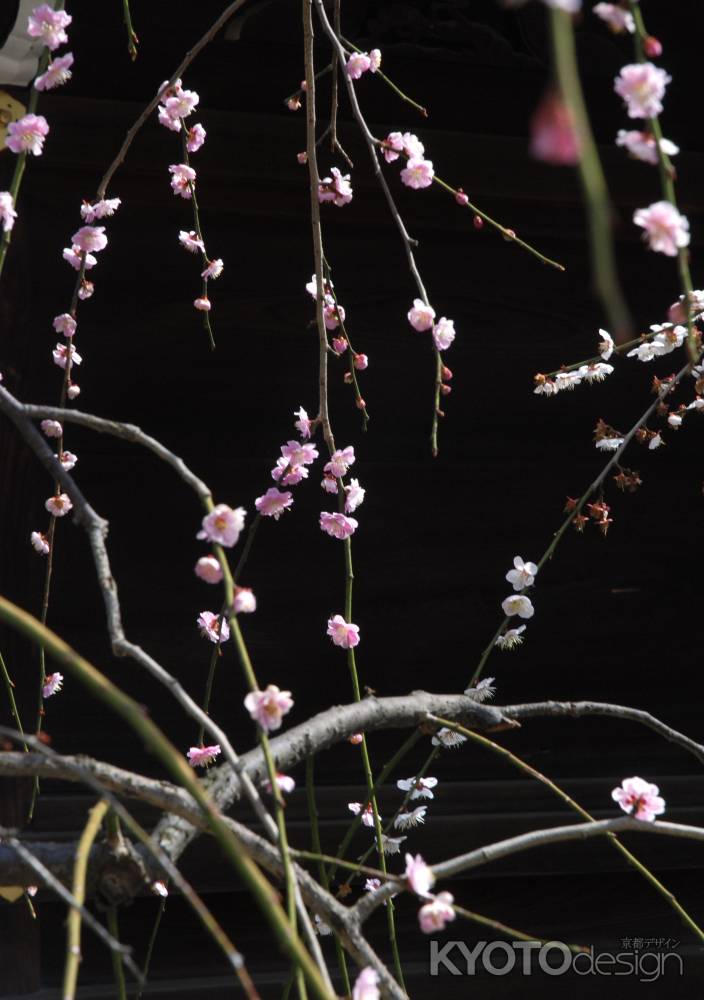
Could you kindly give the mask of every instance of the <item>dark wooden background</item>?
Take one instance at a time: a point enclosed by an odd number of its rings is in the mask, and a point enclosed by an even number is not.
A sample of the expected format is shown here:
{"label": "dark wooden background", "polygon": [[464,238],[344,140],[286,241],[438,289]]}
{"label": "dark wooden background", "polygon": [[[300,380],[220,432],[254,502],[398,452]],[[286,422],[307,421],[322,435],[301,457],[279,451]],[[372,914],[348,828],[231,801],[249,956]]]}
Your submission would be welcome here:
{"label": "dark wooden background", "polygon": [[[598,416],[625,430],[649,404],[650,379],[676,369],[676,355],[649,366],[624,361],[607,383],[548,400],[532,394],[532,375],[593,354],[604,315],[591,290],[583,210],[574,173],[527,159],[527,122],[550,76],[543,6],[507,12],[488,2],[348,3],[344,30],[363,46],[380,45],[388,74],[432,111],[423,121],[370,77],[357,88],[375,134],[405,128],[419,133],[439,173],[568,269],[561,275],[484,229],[437,191],[411,192],[389,171],[435,309],[455,319],[458,337],[446,359],[455,373],[436,461],[429,454],[433,358],[404,319],[415,293],[398,240],[344,105],[340,135],[354,162],[354,202],[343,210],[324,209],[325,242],[355,345],[371,357],[361,382],[372,420],[365,436],[340,368],[332,367],[331,404],[337,440],[356,445],[356,474],[368,490],[354,547],[362,680],[382,694],[463,689],[496,624],[512,556],[537,559],[557,526],[566,494],[579,494],[601,466],[590,437]],[[96,294],[79,311],[81,409],[138,424],[179,452],[222,501],[252,509],[300,405],[316,410],[316,338],[305,284],[312,270],[305,173],[294,156],[305,144],[303,117],[280,103],[303,76],[297,3],[256,3],[193,65],[184,82],[199,91],[207,144],[194,158],[207,247],[227,265],[211,292],[218,353],[212,356],[190,302],[198,294],[197,263],[177,245],[177,230],[191,227],[188,205],[171,195],[167,165],[180,159],[176,137],[152,122],[143,130],[108,194],[124,199],[95,272]],[[538,580],[525,646],[491,660],[500,704],[549,698],[606,700],[645,708],[695,738],[701,738],[701,428],[693,417],[657,454],[633,449],[645,486],[633,497],[607,489],[615,520],[608,537],[570,534]],[[74,81],[40,103],[52,127],[44,156],[29,163],[0,306],[0,371],[23,400],[54,401],[61,376],[51,363],[52,317],[67,308],[73,276],[60,254],[129,124],[222,4],[132,4],[141,46],[136,66],[127,61],[117,4],[73,10]],[[98,511],[110,520],[110,547],[129,635],[154,653],[197,695],[204,685],[209,652],[196,634],[195,617],[216,598],[192,574],[200,512],[194,497],[147,453],[71,428],[68,445],[80,456],[76,477]],[[462,905],[535,934],[617,950],[625,937],[679,938],[686,976],[649,989],[674,997],[700,997],[701,951],[664,902],[603,842],[530,853],[459,880],[451,888]],[[245,624],[259,678],[294,690],[293,721],[350,696],[344,658],[325,638],[325,619],[343,607],[342,550],[317,529],[322,497],[315,474],[295,491],[294,511],[261,529],[243,582],[255,588],[260,608]],[[703,823],[702,781],[693,759],[634,725],[595,720],[529,723],[502,742],[562,784],[596,816],[616,815],[609,790],[625,776],[637,773],[661,785],[669,820]],[[630,219],[634,208],[660,198],[656,172],[612,147],[615,131],[629,124],[612,89],[613,76],[630,57],[629,45],[586,14],[578,30],[582,69],[614,201],[619,266],[638,329],[661,319],[678,292],[675,262],[646,252]],[[443,755],[436,770],[441,783],[427,823],[406,842],[432,861],[511,834],[570,819],[557,800],[489,755],[470,748]],[[163,692],[131,663],[111,658],[85,538],[68,519],[59,526],[50,624],[144,704],[179,746],[191,745],[195,728]],[[692,118],[697,79],[696,3],[644,6],[648,23],[665,44],[664,64],[675,78],[666,99],[665,134],[677,142],[680,204],[692,223],[695,284],[701,285],[702,133]],[[1,592],[38,611],[44,565],[28,546],[29,531],[42,525],[49,482],[8,428],[2,425]],[[0,905],[0,995],[60,996],[65,908],[41,892],[38,926],[18,906]],[[277,996],[287,972],[245,894],[203,840],[185,856],[185,869],[226,924],[267,994]],[[155,953],[153,997],[230,996],[222,961],[179,900],[171,897]],[[70,683],[48,707],[47,728],[60,752],[85,752],[155,775],[159,769],[125,728]],[[637,995],[648,986],[633,980],[512,976],[441,980],[447,995],[487,997]],[[358,751],[345,744],[319,760],[321,830],[326,848],[335,849],[348,820],[346,803],[363,795]],[[698,845],[632,838],[628,842],[701,921],[702,853]],[[49,839],[76,837],[90,800],[79,788],[46,783],[32,834]],[[233,656],[225,656],[217,678],[216,715],[242,749],[255,735],[240,703],[245,691]],[[428,940],[418,932],[413,902],[399,902],[402,950],[413,996],[430,997],[438,986],[428,975]],[[25,719],[32,719],[36,653],[9,635],[2,637]],[[86,933],[81,997],[112,996],[109,959]],[[124,937],[142,954],[157,902],[141,898],[121,915]],[[299,790],[289,804],[292,843],[308,846],[305,803]],[[398,746],[398,733],[370,741],[377,769]],[[449,935],[471,942],[494,935],[459,922]],[[6,821],[23,789],[0,789]],[[392,784],[381,797],[382,810],[393,812],[399,796]],[[428,749],[424,745],[397,776],[410,774]],[[0,188],[14,164],[0,156]],[[383,916],[371,934],[385,950]],[[342,164],[323,149],[320,168]]]}

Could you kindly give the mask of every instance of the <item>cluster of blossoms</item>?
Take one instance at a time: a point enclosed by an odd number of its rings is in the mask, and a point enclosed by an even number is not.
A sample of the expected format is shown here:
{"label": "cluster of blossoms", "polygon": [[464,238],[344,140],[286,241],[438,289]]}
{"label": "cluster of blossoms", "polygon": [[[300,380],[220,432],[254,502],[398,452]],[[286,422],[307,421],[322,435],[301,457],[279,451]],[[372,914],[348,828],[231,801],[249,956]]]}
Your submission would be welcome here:
{"label": "cluster of blossoms", "polygon": [[[610,516],[611,507],[602,499],[592,503],[586,504],[587,515],[578,512],[574,514],[573,523],[576,530],[582,533],[586,524],[592,522],[606,537],[609,527],[614,521]],[[635,488],[641,483],[637,473],[632,472],[632,470],[624,470],[624,483],[628,482]],[[565,513],[575,512],[580,501],[571,497],[567,497],[564,509]]]}
{"label": "cluster of blossoms", "polygon": [[[412,307],[407,314],[408,323],[418,332],[432,331],[433,341],[436,349],[440,352],[447,350],[453,342],[456,336],[453,320],[442,317],[436,322],[436,314],[432,306],[420,299],[415,299]],[[452,371],[443,365],[442,374],[442,379],[448,381],[452,378]],[[450,393],[450,388],[443,380],[442,387],[442,392],[446,395]]]}
{"label": "cluster of blossoms", "polygon": [[[624,66],[615,81],[614,88],[617,94],[623,98],[629,118],[654,119],[664,110],[662,103],[667,85],[672,81],[666,71],[650,62],[641,62]],[[636,210],[633,217],[634,224],[644,229],[644,236],[651,250],[673,257],[690,242],[689,222],[672,203],[666,200],[662,200]],[[666,156],[674,155],[679,151],[677,146],[664,138],[659,145],[651,132],[620,130],[617,137],[617,144],[625,147],[631,156],[651,164],[656,164],[662,155]],[[657,55],[661,54],[651,45],[651,53]]]}
{"label": "cluster of blossoms", "polygon": [[[322,301],[324,325],[326,329],[332,332],[340,330],[331,338],[331,346],[334,353],[339,357],[343,356],[349,347],[349,369],[344,376],[344,382],[349,383],[354,381],[357,394],[356,406],[364,410],[365,402],[361,397],[356,386],[355,372],[366,370],[369,364],[369,357],[363,353],[357,353],[353,350],[344,327],[346,316],[345,308],[338,302],[333,290],[334,286],[329,278],[324,278],[323,283]],[[306,290],[316,302],[318,298],[317,278],[315,273],[306,285]]]}
{"label": "cluster of blossoms", "polygon": [[380,68],[382,60],[382,55],[380,49],[372,49],[369,53],[363,52],[353,52],[348,59],[345,66],[346,72],[349,77],[354,80],[358,79],[366,72],[376,73]]}
{"label": "cluster of blossoms", "polygon": [[[515,593],[510,595],[503,601],[501,606],[505,616],[509,618],[515,616],[524,619],[530,619],[534,614],[534,608],[530,599],[521,592],[525,589],[533,586],[538,570],[537,565],[530,561],[525,562],[520,556],[516,556],[513,561],[513,569],[508,571],[505,578],[512,586]],[[509,628],[496,638],[496,644],[500,649],[509,650],[522,643],[526,626]]]}
{"label": "cluster of blossoms", "polygon": [[603,381],[614,369],[612,365],[604,362],[596,362],[582,365],[575,369],[567,371],[559,371],[553,377],[537,374],[534,378],[535,384],[534,393],[548,396],[552,396],[564,390],[572,390],[584,381],[590,384]]}
{"label": "cluster of blossoms", "polygon": [[[197,538],[229,549],[237,544],[245,523],[246,511],[240,507],[234,509],[225,504],[217,504],[202,520],[201,529],[197,534]],[[217,615],[210,611],[202,611],[198,617],[197,622],[201,635],[218,645],[228,640],[230,633],[229,625],[223,615]],[[223,573],[219,560],[215,555],[209,554],[198,559],[194,568],[195,575],[208,584],[216,584],[222,581]],[[235,614],[250,613],[256,610],[256,598],[250,588],[235,586],[232,610]]]}
{"label": "cluster of blossoms", "polygon": [[432,161],[425,159],[425,147],[415,134],[409,133],[392,132],[381,143],[384,157],[387,163],[394,162],[401,157],[405,157],[405,166],[401,171],[401,179],[403,184],[413,189],[421,189],[431,186],[435,175]]}
{"label": "cluster of blossoms", "polygon": [[350,174],[342,175],[338,168],[334,167],[330,170],[331,175],[320,180],[318,188],[318,202],[323,203],[329,202],[340,208],[352,201],[353,196],[353,192],[350,180]]}
{"label": "cluster of blossoms", "polygon": [[453,907],[454,897],[449,892],[442,892],[433,896],[430,891],[434,884],[435,879],[432,871],[420,855],[406,854],[405,859],[406,863],[405,876],[409,889],[426,901],[420,909],[418,915],[420,930],[428,934],[443,930],[448,922],[454,921],[456,915]]}
{"label": "cluster of blossoms", "polygon": [[[195,153],[203,146],[207,134],[200,122],[188,127],[185,120],[194,110],[201,99],[195,91],[183,89],[182,80],[178,79],[173,83],[164,82],[160,89],[161,104],[157,108],[158,122],[170,130],[184,135],[186,153]],[[188,252],[201,254],[204,269],[201,273],[203,288],[200,296],[194,300],[194,308],[207,314],[212,307],[207,292],[208,280],[219,278],[224,268],[223,261],[218,258],[212,259],[208,257],[194,208],[196,230],[191,231],[181,230],[179,234],[179,242]],[[169,165],[170,183],[174,195],[192,201],[197,173],[188,161]]]}

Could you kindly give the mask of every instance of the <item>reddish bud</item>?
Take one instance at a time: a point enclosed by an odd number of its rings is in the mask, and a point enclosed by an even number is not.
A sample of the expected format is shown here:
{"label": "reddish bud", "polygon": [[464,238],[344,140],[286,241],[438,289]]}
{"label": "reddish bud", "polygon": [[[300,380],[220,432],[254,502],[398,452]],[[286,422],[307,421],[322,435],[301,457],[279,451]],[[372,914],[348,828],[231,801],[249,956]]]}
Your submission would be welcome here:
{"label": "reddish bud", "polygon": [[366,403],[364,399],[360,397],[356,399],[356,405],[358,409],[363,410],[366,408]]}
{"label": "reddish bud", "polygon": [[455,199],[458,204],[462,206],[466,206],[469,200],[468,197],[462,188],[458,188],[455,195]]}
{"label": "reddish bud", "polygon": [[452,380],[453,374],[451,370],[447,366],[443,365],[441,371],[441,376],[443,380],[448,381]]}
{"label": "reddish bud", "polygon": [[506,229],[504,232],[503,239],[507,241],[512,241],[516,236],[515,231],[511,229]]}
{"label": "reddish bud", "polygon": [[358,745],[362,743],[363,739],[363,733],[353,733],[349,738],[349,742],[354,745]]}
{"label": "reddish bud", "polygon": [[643,46],[645,54],[650,58],[659,58],[662,54],[663,48],[661,42],[654,36],[648,36],[644,39]]}
{"label": "reddish bud", "polygon": [[308,160],[308,156],[306,151],[302,151],[297,154],[297,159],[298,163],[302,165],[306,164]]}
{"label": "reddish bud", "polygon": [[451,386],[445,384],[441,384],[440,390],[443,395],[448,395],[450,394],[452,390]]}
{"label": "reddish bud", "polygon": [[476,230],[481,230],[485,224],[483,220],[480,215],[475,215],[473,219],[473,225]]}

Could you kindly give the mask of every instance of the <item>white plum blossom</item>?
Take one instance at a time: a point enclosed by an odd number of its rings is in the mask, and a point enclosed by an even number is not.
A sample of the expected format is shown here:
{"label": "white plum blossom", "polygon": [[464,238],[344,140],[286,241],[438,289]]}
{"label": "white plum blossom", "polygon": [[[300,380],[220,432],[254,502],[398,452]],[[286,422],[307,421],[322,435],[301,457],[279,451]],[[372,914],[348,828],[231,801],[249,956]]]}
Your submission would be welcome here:
{"label": "white plum blossom", "polygon": [[382,833],[382,848],[384,854],[392,855],[400,853],[401,844],[408,838],[404,836],[395,838]]}
{"label": "white plum blossom", "polygon": [[602,339],[599,344],[599,355],[606,361],[608,361],[613,352],[615,344],[613,339],[609,332],[603,329],[599,329],[599,333]]}
{"label": "white plum blossom", "polygon": [[443,726],[431,739],[431,744],[435,746],[441,746],[452,749],[458,747],[467,741],[467,737]]}
{"label": "white plum blossom", "polygon": [[503,601],[501,606],[506,616],[509,617],[516,615],[524,619],[530,619],[534,614],[534,609],[532,603],[528,597],[518,594],[512,594]]}
{"label": "white plum blossom", "polygon": [[538,571],[537,565],[532,562],[524,562],[520,556],[516,556],[513,561],[514,568],[507,573],[505,579],[512,584],[514,591],[520,591],[533,585],[535,577]]}
{"label": "white plum blossom", "polygon": [[509,629],[498,637],[495,644],[502,650],[510,650],[523,642],[523,637],[522,633],[526,630],[526,626],[523,625],[516,628]]}
{"label": "white plum blossom", "polygon": [[408,779],[401,779],[397,780],[397,786],[401,791],[411,792],[410,799],[426,798],[433,799],[434,795],[432,789],[436,787],[438,783],[438,779],[433,777],[413,777]]}
{"label": "white plum blossom", "polygon": [[595,442],[595,445],[598,450],[607,451],[616,451],[624,444],[624,438],[619,436],[608,436],[600,439]]}
{"label": "white plum blossom", "polygon": [[410,811],[402,811],[394,818],[394,828],[400,830],[407,830],[425,822],[425,816],[428,808],[425,804],[417,807]]}

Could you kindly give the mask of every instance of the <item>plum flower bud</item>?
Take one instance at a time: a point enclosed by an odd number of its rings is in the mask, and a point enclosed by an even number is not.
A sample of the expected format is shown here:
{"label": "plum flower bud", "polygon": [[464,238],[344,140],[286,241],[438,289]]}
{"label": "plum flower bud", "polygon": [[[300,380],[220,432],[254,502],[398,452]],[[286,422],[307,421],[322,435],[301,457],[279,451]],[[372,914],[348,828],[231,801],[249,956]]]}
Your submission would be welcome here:
{"label": "plum flower bud", "polygon": [[2,191],[0,194],[0,222],[2,225],[3,232],[11,232],[17,217],[17,213],[14,208],[14,204],[12,196],[9,191]]}
{"label": "plum flower bud", "polygon": [[278,730],[281,726],[283,716],[287,714],[294,704],[290,691],[282,691],[275,685],[269,684],[265,691],[256,690],[248,694],[244,700],[245,707],[254,721],[258,723],[262,729],[268,732]]}
{"label": "plum flower bud", "polygon": [[73,65],[74,59],[73,53],[69,52],[51,61],[50,61],[46,71],[34,80],[34,88],[39,91],[44,91],[53,89],[64,84],[70,79],[72,75],[70,67]]}
{"label": "plum flower bud", "polygon": [[301,105],[301,100],[297,97],[291,97],[286,103],[289,110],[294,112],[300,109]]}
{"label": "plum flower bud", "polygon": [[74,468],[78,461],[78,457],[73,453],[69,451],[62,451],[59,457],[60,464],[64,470],[69,471]]}
{"label": "plum flower bud", "polygon": [[435,318],[435,311],[431,306],[426,304],[420,299],[415,299],[412,309],[408,312],[407,317],[410,324],[413,328],[419,332],[423,332],[432,328]]}
{"label": "plum flower bud", "polygon": [[450,347],[454,340],[456,335],[453,320],[450,320],[445,317],[441,317],[437,324],[433,326],[433,340],[436,347],[440,352]]}
{"label": "plum flower bud", "polygon": [[217,584],[223,579],[223,573],[220,564],[214,556],[208,555],[198,559],[194,569],[195,574],[203,581],[212,584]]}
{"label": "plum flower bud", "polygon": [[659,39],[654,36],[647,36],[643,41],[643,46],[645,54],[650,58],[657,58],[662,55],[663,47]]}
{"label": "plum flower bud", "polygon": [[484,225],[484,221],[481,216],[475,214],[473,220],[473,224],[474,228],[478,231],[482,229]]}
{"label": "plum flower bud", "polygon": [[[84,278],[82,281],[78,291],[78,298],[83,301],[88,299],[94,294],[94,286],[93,282],[89,281]],[[94,262],[95,258],[93,258]]]}
{"label": "plum flower bud", "polygon": [[68,338],[72,337],[75,333],[77,325],[75,318],[70,313],[65,313],[56,316],[52,323],[54,330],[58,333],[62,334]]}
{"label": "plum flower bud", "polygon": [[652,204],[646,208],[636,210],[633,217],[634,223],[645,230],[644,237],[647,241],[650,249],[672,257],[677,256],[679,249],[688,246],[690,241],[689,222],[670,202],[664,200]]}
{"label": "plum flower bud", "polygon": [[435,896],[432,901],[422,906],[419,911],[418,916],[420,928],[423,933],[428,934],[445,929],[446,923],[454,920],[456,916],[453,906],[454,897],[449,892],[443,892]]}
{"label": "plum flower bud", "polygon": [[662,101],[666,87],[671,81],[671,77],[662,69],[649,62],[626,65],[622,68],[614,84],[614,89],[618,95],[622,97],[626,105],[628,115],[632,118],[652,118],[660,114],[663,109]]}
{"label": "plum flower bud", "polygon": [[464,207],[468,205],[469,199],[467,195],[462,188],[458,188],[455,194],[455,200],[459,205]]}
{"label": "plum flower bud", "polygon": [[366,370],[368,366],[368,356],[365,354],[356,354],[353,359],[353,363],[356,370]]}
{"label": "plum flower bud", "polygon": [[200,297],[195,300],[193,304],[195,309],[199,311],[205,312],[209,312],[211,309],[211,303],[208,297]]}
{"label": "plum flower bud", "polygon": [[343,336],[339,336],[332,339],[332,347],[334,352],[339,356],[343,354],[347,349],[348,343],[347,339]]}
{"label": "plum flower bud", "polygon": [[534,609],[532,603],[528,597],[521,595],[514,594],[506,598],[501,605],[505,615],[509,617],[516,615],[524,619],[530,619],[534,614]]}
{"label": "plum flower bud", "polygon": [[87,225],[80,228],[72,237],[72,245],[79,248],[79,250],[86,253],[93,252],[98,252],[105,248],[108,241],[105,235],[105,227]]}
{"label": "plum flower bud", "polygon": [[412,891],[421,896],[427,896],[434,883],[435,879],[430,867],[425,863],[420,854],[414,856],[406,853],[405,858],[406,863],[405,876]]}
{"label": "plum flower bud", "polygon": [[48,555],[50,548],[48,540],[44,534],[37,531],[33,531],[30,536],[30,541],[32,546],[37,553],[41,555]]}
{"label": "plum flower bud", "polygon": [[62,674],[58,672],[56,672],[46,676],[45,681],[42,687],[42,694],[43,700],[53,696],[61,690],[64,678]]}
{"label": "plum flower bud", "polygon": [[329,619],[327,623],[327,635],[331,637],[333,644],[344,649],[351,649],[358,645],[360,640],[359,633],[359,627],[352,623],[347,623],[341,615],[337,614]]}
{"label": "plum flower bud", "polygon": [[655,785],[649,783],[638,777],[623,779],[621,786],[616,788],[612,791],[612,799],[617,802],[625,812],[631,814],[637,819],[647,822],[653,822],[656,816],[662,814],[665,810],[665,801],[659,794],[659,788]]}
{"label": "plum flower bud", "polygon": [[221,748],[219,744],[203,747],[191,747],[186,754],[189,764],[192,768],[209,766],[221,754]]}
{"label": "plum flower bud", "polygon": [[369,54],[370,64],[370,71],[375,74],[380,68],[382,60],[382,52],[377,48],[371,50]]}
{"label": "plum flower bud", "polygon": [[178,195],[185,199],[191,199],[192,196],[191,187],[195,182],[196,178],[196,172],[193,168],[186,164],[171,164],[168,169],[172,176],[170,182],[174,195]]}
{"label": "plum flower bud", "polygon": [[73,506],[72,502],[67,494],[63,493],[54,496],[47,499],[44,506],[47,511],[55,517],[62,517],[69,513]]}
{"label": "plum flower bud", "polygon": [[354,518],[348,517],[340,513],[335,513],[321,512],[320,517],[320,526],[322,530],[332,537],[343,540],[349,537],[354,533],[358,526],[358,522]]}
{"label": "plum flower bud", "polygon": [[288,491],[281,492],[273,486],[267,492],[255,500],[255,507],[262,516],[273,517],[276,521],[284,511],[292,506],[293,502],[292,494]]}
{"label": "plum flower bud", "polygon": [[163,898],[168,897],[169,893],[165,882],[161,880],[155,880],[151,885],[151,890],[157,895]]}
{"label": "plum flower bud", "polygon": [[306,151],[302,151],[297,154],[297,162],[301,165],[305,165],[308,161],[308,155]]}
{"label": "plum flower bud", "polygon": [[80,388],[77,384],[73,383],[68,387],[67,392],[68,398],[72,400],[76,398],[80,395]]}
{"label": "plum flower bud", "polygon": [[7,126],[7,134],[4,145],[17,155],[24,152],[37,156],[42,154],[44,141],[49,131],[49,126],[45,118],[40,115],[28,114],[14,122],[10,122]]}
{"label": "plum flower bud", "polygon": [[370,966],[363,968],[356,980],[352,992],[352,1000],[379,1000],[380,994],[378,985],[379,979],[377,972]]}
{"label": "plum flower bud", "polygon": [[413,189],[422,189],[428,187],[432,184],[434,176],[434,170],[432,161],[421,158],[414,158],[408,160],[406,167],[402,170],[400,175],[403,184]]}
{"label": "plum flower bud", "polygon": [[230,635],[229,626],[224,616],[220,624],[220,616],[208,611],[204,611],[197,617],[197,622],[202,636],[209,639],[212,643],[219,644],[228,640]]}
{"label": "plum flower bud", "polygon": [[49,4],[43,3],[32,10],[28,18],[27,33],[30,37],[39,39],[46,47],[52,51],[56,50],[59,46],[68,42],[68,38],[65,29],[72,21],[72,17],[62,9],[56,10]]}
{"label": "plum flower bud", "polygon": [[353,745],[358,745],[362,743],[364,738],[362,733],[352,733],[347,741]]}
{"label": "plum flower bud", "polygon": [[40,422],[40,426],[43,433],[50,438],[60,438],[63,433],[63,428],[60,422],[55,420],[45,419]]}
{"label": "plum flower bud", "polygon": [[234,596],[233,609],[235,614],[246,613],[251,613],[255,611],[257,606],[256,598],[251,588],[238,587]]}
{"label": "plum flower bud", "polygon": [[559,94],[553,91],[548,91],[533,115],[531,122],[531,133],[530,152],[535,159],[554,165],[573,165],[579,162],[581,150],[580,140],[570,109]]}

